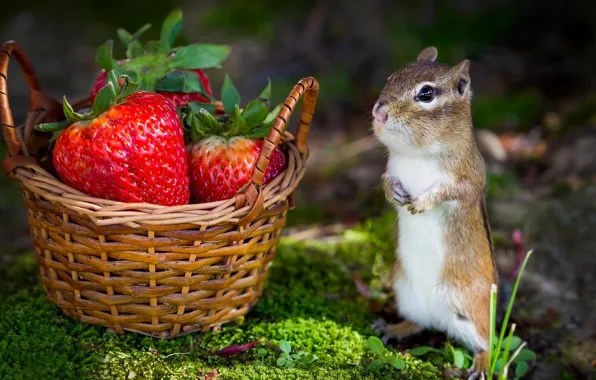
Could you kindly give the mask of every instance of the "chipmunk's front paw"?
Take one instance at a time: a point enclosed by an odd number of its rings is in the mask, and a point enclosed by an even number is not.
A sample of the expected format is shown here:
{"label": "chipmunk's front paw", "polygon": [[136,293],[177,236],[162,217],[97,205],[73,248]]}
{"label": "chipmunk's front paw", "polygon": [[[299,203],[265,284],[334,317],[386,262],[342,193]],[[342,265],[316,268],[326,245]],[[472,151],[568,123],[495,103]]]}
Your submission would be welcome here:
{"label": "chipmunk's front paw", "polygon": [[402,206],[411,203],[411,197],[403,187],[400,181],[394,178],[388,177],[384,177],[385,193],[387,199],[398,206]]}
{"label": "chipmunk's front paw", "polygon": [[431,195],[422,195],[412,200],[407,209],[413,215],[427,211],[433,208],[434,206]]}

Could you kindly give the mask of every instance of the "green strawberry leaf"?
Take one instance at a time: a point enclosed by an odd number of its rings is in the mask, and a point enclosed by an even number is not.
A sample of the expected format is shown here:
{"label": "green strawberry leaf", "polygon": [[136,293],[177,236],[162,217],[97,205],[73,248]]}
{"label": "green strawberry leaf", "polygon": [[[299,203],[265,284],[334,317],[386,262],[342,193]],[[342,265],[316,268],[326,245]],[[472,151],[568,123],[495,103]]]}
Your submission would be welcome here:
{"label": "green strawberry leaf", "polygon": [[156,86],[156,90],[171,92],[200,93],[204,95],[205,90],[197,73],[185,70],[177,70],[168,73],[157,81]]}
{"label": "green strawberry leaf", "polygon": [[146,54],[150,54],[152,55],[157,54],[160,52],[161,46],[159,41],[148,41],[145,45],[145,52]]}
{"label": "green strawberry leaf", "polygon": [[65,96],[63,98],[63,111],[67,121],[73,122],[77,121],[82,120],[85,116],[81,114],[74,111],[74,110],[67,100]]}
{"label": "green strawberry leaf", "polygon": [[204,136],[204,134],[200,132],[202,131],[206,131],[207,127],[203,124],[200,118],[193,114],[191,114],[187,117],[190,123],[190,135],[191,141],[196,142],[200,141]]}
{"label": "green strawberry leaf", "polygon": [[120,91],[120,86],[118,82],[118,79],[114,71],[112,70],[110,70],[107,75],[106,82],[108,82],[112,83],[113,86],[117,95],[119,95]]}
{"label": "green strawberry leaf", "polygon": [[277,105],[272,111],[270,111],[265,119],[264,119],[263,123],[266,124],[273,122],[277,117],[282,106],[282,104]]}
{"label": "green strawberry leaf", "polygon": [[128,46],[126,52],[126,57],[130,59],[136,58],[137,57],[143,54],[143,47],[141,43],[139,41],[133,40]]}
{"label": "green strawberry leaf", "polygon": [[179,9],[175,9],[167,16],[162,25],[160,37],[160,45],[162,53],[169,53],[171,49],[173,43],[180,33],[182,25],[182,11]]}
{"label": "green strawberry leaf", "polygon": [[185,46],[177,50],[175,54],[171,59],[170,64],[172,68],[185,69],[200,69],[216,67],[217,68],[221,67],[221,63],[230,55],[230,47],[226,45],[200,44],[197,43]]}
{"label": "green strawberry leaf", "polygon": [[126,49],[132,40],[132,35],[126,30],[122,28],[118,28],[120,29],[117,29],[117,34],[120,40],[120,41]]}
{"label": "green strawberry leaf", "polygon": [[259,126],[253,129],[248,133],[248,137],[255,139],[263,138],[269,136],[270,132],[274,123],[273,121],[268,123]]}
{"label": "green strawberry leaf", "polygon": [[248,130],[248,126],[246,122],[242,117],[239,105],[237,103],[234,107],[233,113],[229,115],[229,117],[233,124],[234,128],[232,131],[233,136],[234,135],[243,134],[243,132]]}
{"label": "green strawberry leaf", "polygon": [[97,49],[95,57],[95,64],[99,67],[107,71],[111,70],[113,67],[117,66],[117,62],[113,58],[113,40],[109,40],[105,42]]}
{"label": "green strawberry leaf", "polygon": [[53,132],[61,130],[73,123],[72,122],[67,120],[62,121],[50,123],[43,123],[35,126],[34,129],[41,132]]}
{"label": "green strawberry leaf", "polygon": [[[201,108],[198,113],[192,114],[197,116],[199,123],[195,126],[200,129],[195,129],[194,134],[191,130],[191,136],[195,142],[212,135],[218,135],[222,133],[223,129],[221,125],[213,115],[208,112],[205,108]],[[190,127],[194,129],[193,126]]]}
{"label": "green strawberry leaf", "polygon": [[139,86],[139,84],[132,80],[129,76],[125,75],[122,75],[121,78],[123,78],[124,82],[122,86],[118,95],[118,100],[121,100],[129,96],[135,92],[136,92]]}
{"label": "green strawberry leaf", "polygon": [[189,101],[188,106],[193,113],[197,113],[200,112],[200,109],[203,108],[207,110],[210,114],[214,114],[216,109],[216,108],[215,104],[206,103],[194,102],[190,102]]}
{"label": "green strawberry leaf", "polygon": [[268,84],[258,97],[263,98],[269,101],[271,98],[271,81],[269,77],[268,79]]}
{"label": "green strawberry leaf", "polygon": [[267,117],[269,112],[267,103],[261,99],[257,99],[249,103],[243,111],[242,113],[242,117],[250,129],[258,126],[262,124]]}
{"label": "green strawberry leaf", "polygon": [[224,108],[225,112],[229,115],[233,112],[235,105],[239,104],[241,99],[240,95],[237,90],[228,74],[226,74],[223,83],[221,93],[221,98]]}
{"label": "green strawberry leaf", "polygon": [[92,108],[92,113],[97,116],[104,112],[114,104],[115,104],[117,96],[115,89],[112,83],[108,82],[102,89],[100,89],[94,101]]}

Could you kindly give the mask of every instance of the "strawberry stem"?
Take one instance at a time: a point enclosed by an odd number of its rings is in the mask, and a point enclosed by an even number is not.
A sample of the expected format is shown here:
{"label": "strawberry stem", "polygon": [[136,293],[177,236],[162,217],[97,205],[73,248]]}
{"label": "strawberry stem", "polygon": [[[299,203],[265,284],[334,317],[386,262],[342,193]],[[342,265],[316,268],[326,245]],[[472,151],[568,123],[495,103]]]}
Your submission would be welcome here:
{"label": "strawberry stem", "polygon": [[231,79],[226,74],[222,88],[222,100],[226,114],[217,118],[212,114],[215,110],[202,103],[192,104],[184,109],[181,117],[183,124],[190,133],[191,141],[196,142],[214,135],[228,138],[239,136],[255,139],[261,138],[268,135],[281,108],[280,104],[271,111],[269,109],[269,98],[271,94],[271,83],[269,79],[267,85],[258,98],[248,103],[245,109],[241,110],[239,105],[240,96]]}

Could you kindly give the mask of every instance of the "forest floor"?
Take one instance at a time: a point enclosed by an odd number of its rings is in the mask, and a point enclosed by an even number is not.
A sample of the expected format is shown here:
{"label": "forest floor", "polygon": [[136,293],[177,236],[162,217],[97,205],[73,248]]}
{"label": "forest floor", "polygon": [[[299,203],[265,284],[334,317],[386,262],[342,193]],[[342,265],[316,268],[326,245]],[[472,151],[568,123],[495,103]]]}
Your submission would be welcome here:
{"label": "forest floor", "polygon": [[[160,378],[245,379],[316,379],[395,378],[422,379],[445,378],[461,375],[448,361],[431,362],[408,355],[407,350],[419,346],[445,347],[443,334],[428,332],[398,344],[390,341],[386,348],[406,363],[402,371],[389,367],[372,373],[366,368],[375,357],[367,345],[367,338],[372,335],[371,325],[377,318],[396,319],[387,283],[395,247],[395,213],[389,210],[378,186],[378,178],[383,168],[383,156],[370,140],[362,139],[338,151],[351,152],[343,157],[332,147],[339,142],[315,134],[310,141],[312,152],[309,171],[296,194],[297,207],[290,212],[284,238],[279,246],[261,300],[241,324],[224,325],[221,331],[187,336],[167,341],[131,334],[116,336],[102,328],[83,325],[65,316],[47,300],[40,284],[19,194],[14,183],[0,176],[0,216],[2,220],[0,267],[0,379]],[[534,250],[520,286],[511,321],[517,324],[516,332],[537,355],[526,378],[537,379],[593,378],[596,355],[596,280],[596,258],[593,254],[596,206],[592,200],[596,189],[586,186],[573,192],[555,195],[528,189],[495,175],[490,178],[489,209],[500,279],[499,316],[503,314],[513,283],[511,272],[520,250]],[[295,368],[281,368],[276,365],[281,339],[291,342],[293,352],[300,350],[318,355],[313,364],[298,363]],[[218,350],[248,344],[256,340],[270,342],[228,357],[216,355]],[[511,237],[515,230],[520,231],[525,245],[515,244]]]}

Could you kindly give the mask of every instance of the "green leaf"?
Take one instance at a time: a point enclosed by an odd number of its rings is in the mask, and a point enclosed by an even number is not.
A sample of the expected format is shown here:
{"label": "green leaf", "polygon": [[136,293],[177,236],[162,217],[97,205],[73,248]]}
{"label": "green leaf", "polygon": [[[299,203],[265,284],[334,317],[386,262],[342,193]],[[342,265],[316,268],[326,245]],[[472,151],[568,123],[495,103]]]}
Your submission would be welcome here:
{"label": "green leaf", "polygon": [[210,114],[214,114],[216,109],[216,105],[215,104],[196,102],[189,102],[188,105],[191,110],[194,114],[199,112],[201,108],[206,109]]}
{"label": "green leaf", "polygon": [[50,123],[43,123],[35,126],[34,129],[41,132],[53,132],[61,130],[73,123],[67,120],[63,121],[56,122]]}
{"label": "green leaf", "polygon": [[464,368],[465,361],[463,352],[459,349],[455,349],[453,352],[454,358],[454,364],[457,368],[461,369]]}
{"label": "green leaf", "polygon": [[160,39],[161,51],[164,53],[169,53],[171,49],[173,43],[180,33],[182,25],[182,11],[179,9],[175,9],[167,16],[162,25]]}
{"label": "green leaf", "polygon": [[82,120],[85,116],[81,114],[74,111],[74,110],[67,100],[65,96],[63,98],[63,111],[67,121],[73,122],[77,121]]}
{"label": "green leaf", "polygon": [[205,130],[198,133],[202,134],[202,138],[206,137],[210,134],[218,134],[222,132],[222,126],[213,115],[209,113],[206,109],[202,108],[197,115],[198,118],[201,122],[205,129]]}
{"label": "green leaf", "polygon": [[145,43],[145,45],[144,49],[146,54],[153,55],[159,54],[161,47],[160,42],[158,41],[149,41]]}
{"label": "green leaf", "polygon": [[243,111],[242,116],[249,128],[253,128],[257,126],[261,125],[268,115],[269,111],[268,106],[262,99],[258,99],[249,103]]}
{"label": "green leaf", "polygon": [[274,121],[278,115],[280,110],[281,110],[282,104],[280,104],[273,109],[273,110],[269,112],[263,123],[268,123]]}
{"label": "green leaf", "polygon": [[532,350],[523,348],[515,358],[514,361],[515,363],[519,363],[521,362],[534,360],[536,359],[536,355]]}
{"label": "green leaf", "polygon": [[110,70],[107,75],[106,82],[108,82],[112,83],[113,86],[117,95],[120,93],[120,86],[118,82],[118,79],[114,71],[112,70]]}
{"label": "green leaf", "polygon": [[287,368],[291,368],[295,367],[295,363],[291,361],[286,361],[285,366]]}
{"label": "green leaf", "polygon": [[138,41],[134,40],[128,45],[126,52],[126,56],[130,59],[135,58],[143,54],[143,48],[142,44]]}
{"label": "green leaf", "polygon": [[132,36],[129,32],[122,28],[118,28],[117,31],[118,36],[122,44],[126,49],[132,40]]}
{"label": "green leaf", "polygon": [[191,44],[179,49],[171,59],[171,68],[188,69],[200,69],[216,67],[217,68],[221,67],[221,63],[230,55],[230,47],[226,45],[200,44]]}
{"label": "green leaf", "polygon": [[387,358],[387,362],[395,368],[401,370],[405,368],[405,363],[402,359],[398,358],[395,356],[390,356]]}
{"label": "green leaf", "polygon": [[230,119],[233,123],[234,129],[231,131],[233,135],[238,135],[239,133],[243,134],[244,132],[242,131],[246,131],[248,130],[246,121],[243,119],[241,113],[240,108],[238,104],[234,105],[234,109],[233,113],[229,115]]}
{"label": "green leaf", "polygon": [[121,77],[124,81],[124,82],[121,87],[120,92],[118,96],[119,99],[123,99],[135,92],[136,92],[139,86],[138,83],[134,82],[128,75],[122,75]]}
{"label": "green leaf", "polygon": [[291,346],[289,342],[285,340],[281,340],[279,344],[279,346],[282,352],[289,354],[291,351]]}
{"label": "green leaf", "polygon": [[280,367],[282,367],[286,364],[286,360],[284,358],[280,357],[279,357],[276,362],[276,365]]}
{"label": "green leaf", "polygon": [[383,367],[385,363],[381,360],[379,359],[375,359],[367,366],[367,370],[371,372],[375,372],[382,368]]}
{"label": "green leaf", "polygon": [[504,347],[507,347],[508,343],[509,345],[509,351],[515,351],[520,345],[522,341],[520,338],[516,336],[512,336],[511,338],[508,337],[504,343]]}
{"label": "green leaf", "polygon": [[258,97],[263,98],[269,100],[271,99],[271,81],[269,77],[268,80],[268,84]]}
{"label": "green leaf", "polygon": [[304,359],[304,360],[306,363],[311,364],[315,361],[319,359],[318,358],[315,354],[308,353]]}
{"label": "green leaf", "polygon": [[228,74],[226,74],[223,83],[221,93],[221,100],[223,104],[225,112],[229,115],[233,112],[234,106],[239,104],[241,99],[240,95],[237,90]]}
{"label": "green leaf", "polygon": [[291,361],[293,360],[289,354],[290,353],[284,352],[282,352],[280,356],[287,360],[287,361]]}
{"label": "green leaf", "polygon": [[384,346],[382,342],[378,337],[374,336],[370,336],[368,339],[368,345],[372,352],[380,356],[384,354]]}
{"label": "green leaf", "polygon": [[495,372],[500,373],[502,368],[502,358],[499,358],[496,362],[495,368]]}
{"label": "green leaf", "polygon": [[266,356],[267,354],[267,350],[263,348],[260,348],[258,351],[258,355],[261,356]]}
{"label": "green leaf", "polygon": [[528,369],[528,364],[525,362],[521,362],[516,364],[515,373],[516,378],[521,378],[527,373]]}
{"label": "green leaf", "polygon": [[408,350],[409,353],[414,356],[421,356],[425,355],[430,352],[437,351],[439,351],[431,347],[425,346],[420,346],[422,347],[418,347],[411,349]]}
{"label": "green leaf", "polygon": [[136,31],[135,32],[132,36],[132,40],[139,40],[142,34],[144,33],[152,27],[153,26],[149,23],[146,23]]}
{"label": "green leaf", "polygon": [[168,73],[156,82],[156,90],[171,92],[200,93],[205,95],[205,90],[197,73],[185,70],[177,70]]}
{"label": "green leaf", "polygon": [[112,70],[113,67],[117,65],[117,62],[113,58],[113,40],[109,40],[105,42],[97,49],[95,57],[95,64],[99,67],[107,71]]}
{"label": "green leaf", "polygon": [[95,99],[93,104],[92,109],[93,114],[97,116],[104,112],[111,107],[115,103],[116,99],[116,93],[113,84],[109,82],[101,89],[100,89]]}

